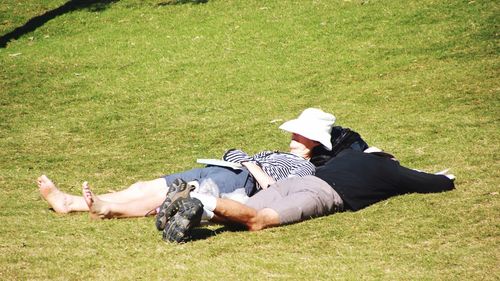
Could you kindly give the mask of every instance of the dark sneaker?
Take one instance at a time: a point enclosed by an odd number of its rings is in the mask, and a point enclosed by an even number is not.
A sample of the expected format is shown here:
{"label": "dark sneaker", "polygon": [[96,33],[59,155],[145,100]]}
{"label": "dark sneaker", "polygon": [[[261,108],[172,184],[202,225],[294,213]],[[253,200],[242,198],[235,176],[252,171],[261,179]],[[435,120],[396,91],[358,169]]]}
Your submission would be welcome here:
{"label": "dark sneaker", "polygon": [[191,229],[196,226],[200,223],[203,212],[203,205],[199,199],[193,198],[183,198],[176,200],[173,204],[178,211],[167,222],[163,231],[163,241],[182,243],[180,242],[185,242],[190,235]]}
{"label": "dark sneaker", "polygon": [[160,207],[156,217],[156,226],[159,231],[163,230],[168,219],[167,208],[175,201],[180,198],[190,198],[189,194],[195,187],[187,184],[184,180],[179,178],[174,180],[167,193],[166,198]]}

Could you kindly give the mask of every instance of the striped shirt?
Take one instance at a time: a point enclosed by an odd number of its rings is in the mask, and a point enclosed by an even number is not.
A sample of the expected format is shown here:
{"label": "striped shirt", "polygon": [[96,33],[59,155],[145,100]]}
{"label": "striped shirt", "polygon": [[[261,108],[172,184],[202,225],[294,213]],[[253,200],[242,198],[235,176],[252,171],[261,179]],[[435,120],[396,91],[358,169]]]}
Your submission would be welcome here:
{"label": "striped shirt", "polygon": [[223,160],[230,162],[237,163],[245,162],[247,161],[255,163],[262,168],[264,172],[276,181],[291,177],[298,176],[302,177],[309,175],[314,175],[315,171],[315,166],[309,161],[302,157],[293,154],[276,151],[264,151],[251,156],[241,150],[233,149],[228,151],[223,155]]}

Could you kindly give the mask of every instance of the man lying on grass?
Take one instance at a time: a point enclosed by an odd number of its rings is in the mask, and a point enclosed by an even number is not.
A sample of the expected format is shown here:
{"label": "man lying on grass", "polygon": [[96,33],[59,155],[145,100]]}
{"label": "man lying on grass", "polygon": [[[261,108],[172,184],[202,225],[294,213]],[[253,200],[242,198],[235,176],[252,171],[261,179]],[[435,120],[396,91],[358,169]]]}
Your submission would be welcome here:
{"label": "man lying on grass", "polygon": [[[312,218],[326,215],[342,211],[356,211],[393,196],[409,193],[426,193],[446,191],[454,189],[454,176],[445,172],[431,174],[406,168],[402,166],[396,161],[387,157],[346,149],[317,170],[315,176],[296,177],[283,180],[274,184],[252,197],[244,204],[228,199],[218,198],[206,195],[193,197],[185,193],[170,204],[163,204],[166,224],[163,230],[163,240],[174,242],[183,242],[188,239],[191,229],[199,224],[204,210],[213,213],[212,222],[229,225],[239,224],[251,231],[299,222]],[[174,190],[166,196],[170,198],[180,194]],[[182,187],[186,183],[179,181],[178,186]]]}

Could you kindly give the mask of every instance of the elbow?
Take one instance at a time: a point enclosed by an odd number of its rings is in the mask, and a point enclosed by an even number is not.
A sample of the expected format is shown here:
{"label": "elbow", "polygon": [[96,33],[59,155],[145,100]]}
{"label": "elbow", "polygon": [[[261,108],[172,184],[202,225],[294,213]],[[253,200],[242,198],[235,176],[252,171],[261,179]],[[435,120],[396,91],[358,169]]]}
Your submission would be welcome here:
{"label": "elbow", "polygon": [[256,216],[247,221],[246,226],[247,227],[249,231],[258,231],[267,228],[275,226],[277,226],[280,224],[279,217],[278,213],[272,209],[266,208],[259,211],[258,211]]}
{"label": "elbow", "polygon": [[261,222],[261,218],[257,215],[246,222],[245,225],[247,227],[248,231],[252,231],[252,232],[261,230],[264,228],[262,223]]}
{"label": "elbow", "polygon": [[264,228],[261,225],[257,224],[247,224],[247,228],[249,232],[250,231],[253,232],[262,230]]}

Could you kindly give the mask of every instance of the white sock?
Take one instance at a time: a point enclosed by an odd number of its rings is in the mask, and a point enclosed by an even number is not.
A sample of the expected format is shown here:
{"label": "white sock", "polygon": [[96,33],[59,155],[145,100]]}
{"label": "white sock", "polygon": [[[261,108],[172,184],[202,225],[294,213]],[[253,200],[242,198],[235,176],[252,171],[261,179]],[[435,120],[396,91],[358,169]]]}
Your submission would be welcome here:
{"label": "white sock", "polygon": [[203,220],[207,221],[211,220],[214,216],[214,213],[213,212],[208,210],[204,208],[203,210],[202,219]]}
{"label": "white sock", "polygon": [[214,211],[216,207],[217,199],[218,198],[205,194],[203,194],[191,192],[190,195],[192,197],[197,199],[201,201],[204,206],[204,209],[210,211]]}

